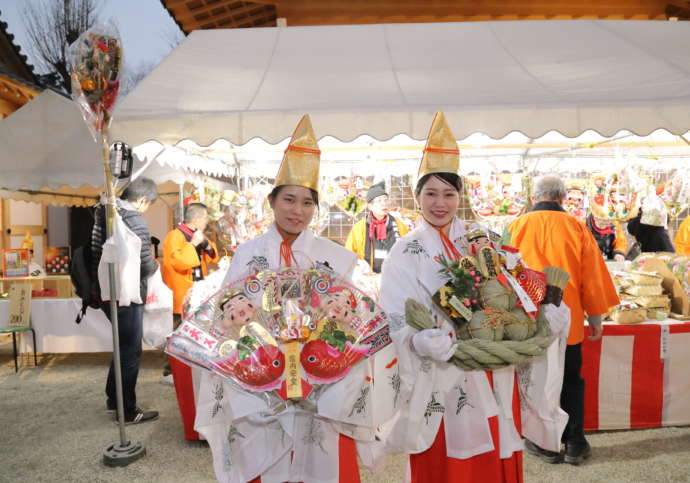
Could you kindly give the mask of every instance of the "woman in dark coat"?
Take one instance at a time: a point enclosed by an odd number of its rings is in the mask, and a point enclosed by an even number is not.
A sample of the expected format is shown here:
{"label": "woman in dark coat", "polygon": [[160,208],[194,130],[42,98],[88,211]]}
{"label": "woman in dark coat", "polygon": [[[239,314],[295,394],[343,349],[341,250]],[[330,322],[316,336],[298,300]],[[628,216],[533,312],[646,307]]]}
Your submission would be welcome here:
{"label": "woman in dark coat", "polygon": [[627,223],[627,231],[636,239],[640,246],[641,252],[670,252],[675,253],[675,249],[671,241],[670,237],[666,228],[662,226],[655,226],[641,223],[642,211],[640,208],[638,215]]}

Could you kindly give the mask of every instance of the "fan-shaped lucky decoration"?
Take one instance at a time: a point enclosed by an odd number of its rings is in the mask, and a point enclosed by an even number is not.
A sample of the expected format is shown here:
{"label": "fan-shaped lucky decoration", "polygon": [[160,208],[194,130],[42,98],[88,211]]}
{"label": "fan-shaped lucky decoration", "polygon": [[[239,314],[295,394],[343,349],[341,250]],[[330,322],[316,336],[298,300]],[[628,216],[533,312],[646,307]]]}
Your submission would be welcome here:
{"label": "fan-shaped lucky decoration", "polygon": [[222,376],[246,390],[254,392],[274,392],[283,400],[305,398],[317,387],[337,382],[346,376],[353,366],[370,357],[390,343],[386,314],[369,296],[346,282],[324,271],[285,268],[278,271],[265,271],[223,286],[219,291],[196,307],[185,306],[182,325],[169,337],[165,347],[167,353],[185,362],[195,364]]}
{"label": "fan-shaped lucky decoration", "polygon": [[603,173],[595,173],[590,178],[588,192],[588,198],[590,209],[595,218],[612,221],[626,221],[637,216],[645,186],[645,181],[631,168],[627,167],[619,172]]}
{"label": "fan-shaped lucky decoration", "polygon": [[663,190],[659,195],[666,206],[668,215],[672,219],[676,219],[688,206],[690,202],[690,170],[682,169],[674,172],[664,186]]}
{"label": "fan-shaped lucky decoration", "polygon": [[521,214],[529,199],[528,178],[521,173],[492,173],[488,175],[469,175],[465,177],[466,188],[471,208],[475,215],[493,225],[504,224]]}

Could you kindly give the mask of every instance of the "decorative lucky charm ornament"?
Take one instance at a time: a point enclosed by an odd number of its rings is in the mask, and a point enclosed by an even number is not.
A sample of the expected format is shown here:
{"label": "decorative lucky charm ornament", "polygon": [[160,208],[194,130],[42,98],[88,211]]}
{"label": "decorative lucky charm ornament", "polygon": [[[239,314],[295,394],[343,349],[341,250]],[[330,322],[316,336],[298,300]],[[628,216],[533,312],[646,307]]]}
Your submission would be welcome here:
{"label": "decorative lucky charm ornament", "polygon": [[[441,255],[434,258],[441,266],[439,271],[447,280],[431,298],[434,304],[452,324],[459,339],[455,353],[449,361],[464,369],[488,370],[526,362],[531,358],[543,354],[554,338],[544,312],[540,307],[544,304],[560,305],[564,289],[569,278],[566,272],[556,267],[547,267],[541,272],[525,267],[516,249],[505,245],[497,249],[487,235],[480,236],[481,229],[468,232],[465,247],[472,254],[449,259]],[[438,322],[426,308],[416,300],[408,299],[406,303],[406,322],[416,330],[438,327]]]}
{"label": "decorative lucky charm ornament", "polygon": [[597,173],[591,176],[588,189],[590,209],[595,218],[611,221],[626,221],[637,216],[645,186],[645,181],[628,165],[619,172]]}
{"label": "decorative lucky charm ornament", "polygon": [[486,175],[469,175],[464,178],[471,208],[475,215],[484,220],[492,227],[504,226],[522,212],[528,201],[529,196],[528,183],[528,178],[521,173],[493,173]]}
{"label": "decorative lucky charm ornament", "polygon": [[169,337],[165,347],[167,353],[187,363],[192,363],[223,377],[245,390],[262,394],[273,401],[306,398],[316,387],[334,383],[345,377],[354,365],[375,354],[391,342],[386,315],[370,297],[348,283],[325,272],[285,268],[278,271],[266,270],[224,286],[213,295],[196,306],[185,307],[182,325]]}
{"label": "decorative lucky charm ornament", "polygon": [[97,143],[107,141],[107,132],[111,122],[111,115],[119,92],[123,61],[122,43],[117,28],[111,23],[96,25],[88,31],[83,33],[70,47],[72,98],[77,103],[84,119]]}
{"label": "decorative lucky charm ornament", "polygon": [[674,172],[668,181],[664,184],[663,189],[659,194],[659,196],[666,206],[668,215],[672,219],[676,219],[688,206],[690,202],[690,170],[686,169],[679,169]]}
{"label": "decorative lucky charm ornament", "polygon": [[587,214],[587,180],[575,179],[565,179],[566,191],[566,196],[563,205],[563,207],[567,213],[583,222],[585,221]]}

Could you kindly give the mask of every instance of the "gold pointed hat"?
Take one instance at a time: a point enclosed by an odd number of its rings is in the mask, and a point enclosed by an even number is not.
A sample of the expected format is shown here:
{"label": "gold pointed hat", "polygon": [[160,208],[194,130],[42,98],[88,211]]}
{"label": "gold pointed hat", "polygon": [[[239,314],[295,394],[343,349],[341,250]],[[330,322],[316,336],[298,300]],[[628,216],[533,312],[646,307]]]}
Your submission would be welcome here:
{"label": "gold pointed hat", "polygon": [[275,182],[275,187],[286,185],[294,185],[301,186],[318,191],[320,159],[320,152],[309,115],[303,115],[293,133],[289,144],[285,151]]}
{"label": "gold pointed hat", "polygon": [[432,173],[446,173],[459,174],[459,149],[455,138],[449,127],[443,112],[438,111],[433,120],[428,136],[422,159],[420,163],[418,177],[419,178]]}

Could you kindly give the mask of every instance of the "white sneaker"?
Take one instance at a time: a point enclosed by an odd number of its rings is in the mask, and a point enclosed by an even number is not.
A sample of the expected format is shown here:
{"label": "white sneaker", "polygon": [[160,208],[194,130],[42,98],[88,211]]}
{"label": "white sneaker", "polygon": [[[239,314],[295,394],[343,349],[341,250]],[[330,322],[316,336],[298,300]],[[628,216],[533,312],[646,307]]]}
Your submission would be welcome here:
{"label": "white sneaker", "polygon": [[165,385],[174,386],[174,381],[172,373],[161,377],[161,384]]}

